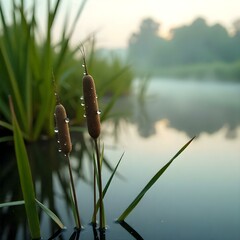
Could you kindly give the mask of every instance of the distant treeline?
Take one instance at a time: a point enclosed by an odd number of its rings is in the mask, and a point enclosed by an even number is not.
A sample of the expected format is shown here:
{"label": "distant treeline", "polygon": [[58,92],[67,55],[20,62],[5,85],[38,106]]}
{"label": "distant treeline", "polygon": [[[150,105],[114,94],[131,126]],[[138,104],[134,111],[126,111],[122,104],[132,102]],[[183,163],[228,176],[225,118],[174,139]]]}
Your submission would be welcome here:
{"label": "distant treeline", "polygon": [[206,77],[222,78],[233,80],[240,80],[240,20],[235,21],[233,24],[234,31],[231,35],[224,26],[217,24],[209,26],[203,18],[198,18],[189,25],[182,26],[171,30],[169,40],[159,35],[159,30],[160,24],[149,18],[148,18],[143,20],[137,33],[133,33],[129,40],[128,51],[129,57],[135,68],[141,72],[151,72],[155,75],[170,76],[207,78]]}

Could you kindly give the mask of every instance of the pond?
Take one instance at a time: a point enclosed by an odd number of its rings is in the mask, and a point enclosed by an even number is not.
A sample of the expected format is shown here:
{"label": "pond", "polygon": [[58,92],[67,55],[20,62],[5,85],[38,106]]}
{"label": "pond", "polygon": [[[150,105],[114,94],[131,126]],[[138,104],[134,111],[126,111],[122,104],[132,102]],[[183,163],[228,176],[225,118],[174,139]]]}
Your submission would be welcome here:
{"label": "pond", "polygon": [[[107,161],[111,166],[115,166],[123,153],[123,158],[104,200],[108,228],[104,239],[118,240],[131,239],[197,240],[210,240],[240,239],[240,129],[240,84],[230,83],[187,81],[152,79],[143,99],[136,95],[121,100],[116,107],[116,111],[124,111],[130,113],[122,119],[108,122],[103,125],[103,134],[101,138]],[[36,186],[37,198],[54,210],[68,228],[57,239],[69,239],[73,232],[74,223],[69,202],[66,198],[68,194],[68,177],[67,166],[55,149],[55,141],[46,144],[43,140],[41,146],[33,146],[30,151],[32,165]],[[80,154],[78,150],[82,148],[78,141],[75,144],[75,154],[70,158],[75,172],[75,176],[81,218],[85,229],[81,233],[79,239],[95,239],[90,223],[93,209],[92,167],[86,153]],[[126,219],[127,224],[137,232],[134,237],[122,226],[114,221],[132,201],[156,172],[193,136],[197,137],[184,152],[180,155],[147,193],[139,204]],[[0,210],[0,232],[2,239],[27,239],[28,234],[22,206]],[[10,155],[3,154],[0,172],[1,184],[1,202],[6,201],[19,200],[21,194],[15,163],[7,160]],[[51,222],[47,216],[41,213],[41,227],[43,238],[48,239],[57,229],[56,225]],[[104,164],[103,171],[103,183],[106,183],[112,172]],[[74,140],[82,137],[81,133],[74,133]],[[113,130],[117,131],[116,135],[111,134]],[[77,171],[81,177],[77,178]]]}

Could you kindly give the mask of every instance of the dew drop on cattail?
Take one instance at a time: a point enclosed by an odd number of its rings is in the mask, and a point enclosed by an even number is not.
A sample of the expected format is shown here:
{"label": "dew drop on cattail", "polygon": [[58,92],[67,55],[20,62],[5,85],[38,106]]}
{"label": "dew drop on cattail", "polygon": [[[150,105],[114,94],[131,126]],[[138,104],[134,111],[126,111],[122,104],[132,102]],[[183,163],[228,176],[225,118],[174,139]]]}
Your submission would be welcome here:
{"label": "dew drop on cattail", "polygon": [[58,145],[60,142],[60,140],[57,140]]}
{"label": "dew drop on cattail", "polygon": [[56,133],[58,133],[59,129],[58,131],[58,128],[55,128],[54,131]]}
{"label": "dew drop on cattail", "polygon": [[83,117],[86,118],[86,114],[84,114]]}
{"label": "dew drop on cattail", "polygon": [[58,149],[58,152],[62,152],[62,149]]}
{"label": "dew drop on cattail", "polygon": [[70,119],[69,121],[69,118],[66,118],[64,119],[65,123],[69,123]]}
{"label": "dew drop on cattail", "polygon": [[97,113],[99,116],[101,114],[101,110],[98,110]]}
{"label": "dew drop on cattail", "polygon": [[85,105],[86,104],[82,102],[81,105],[82,106],[84,107]]}
{"label": "dew drop on cattail", "polygon": [[85,65],[83,64],[82,63],[82,67],[85,68]]}
{"label": "dew drop on cattail", "polygon": [[82,102],[84,100],[84,96],[81,96],[80,99]]}

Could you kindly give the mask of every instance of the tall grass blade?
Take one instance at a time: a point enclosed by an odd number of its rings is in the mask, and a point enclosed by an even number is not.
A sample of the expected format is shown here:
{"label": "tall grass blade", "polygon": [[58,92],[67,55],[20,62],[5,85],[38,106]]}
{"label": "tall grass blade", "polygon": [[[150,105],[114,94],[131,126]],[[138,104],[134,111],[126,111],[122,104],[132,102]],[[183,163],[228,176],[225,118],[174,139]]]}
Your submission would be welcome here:
{"label": "tall grass blade", "polygon": [[[18,107],[21,118],[22,119],[24,119],[25,115],[24,106],[23,108],[23,103],[19,88],[13,69],[11,65],[9,57],[6,51],[5,47],[0,44],[0,57],[7,71],[7,72],[12,89],[14,95],[16,100],[17,107]],[[27,125],[27,124],[23,122],[24,130],[26,129]]]}
{"label": "tall grass blade", "polygon": [[58,225],[61,229],[65,229],[65,226],[64,225],[58,217],[47,207],[39,201],[36,198],[35,200],[36,202],[41,209],[43,209],[44,212]]}
{"label": "tall grass blade", "polygon": [[28,158],[27,153],[22,135],[16,118],[12,101],[11,97],[9,97],[10,108],[12,116],[13,131],[15,151],[16,155],[17,162],[19,175],[20,177],[20,182],[25,203],[25,207],[29,226],[30,232],[32,238],[40,238],[41,236],[40,231],[40,227],[38,215],[35,200],[35,194],[32,179],[31,171]]}
{"label": "tall grass blade", "polygon": [[193,140],[196,137],[194,137],[189,141],[173,156],[171,160],[156,173],[143,189],[134,200],[120,216],[117,220],[119,222],[124,221],[125,219],[132,211],[138,204],[143,197],[146,193],[154,184],[159,178],[167,169],[174,160],[175,159],[184,151]]}

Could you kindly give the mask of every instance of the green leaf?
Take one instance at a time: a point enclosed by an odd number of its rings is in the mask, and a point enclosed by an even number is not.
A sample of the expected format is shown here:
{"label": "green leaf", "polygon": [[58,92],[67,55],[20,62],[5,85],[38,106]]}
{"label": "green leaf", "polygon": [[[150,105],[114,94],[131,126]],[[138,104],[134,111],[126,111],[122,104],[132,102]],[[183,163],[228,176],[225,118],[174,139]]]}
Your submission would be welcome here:
{"label": "green leaf", "polygon": [[57,225],[62,229],[66,228],[59,218],[57,218],[59,217],[55,215],[57,214],[55,214],[47,207],[39,201],[36,198],[35,200],[36,202],[41,209],[43,209],[43,210]]}
{"label": "green leaf", "polygon": [[189,141],[175,154],[171,160],[156,173],[143,189],[134,200],[120,216],[117,220],[119,222],[124,221],[124,220],[132,211],[135,208],[146,193],[154,184],[159,178],[167,169],[173,161],[175,159],[180,155],[193,140],[196,137],[194,137]]}
{"label": "green leaf", "polygon": [[23,196],[25,202],[25,206],[28,222],[31,235],[32,238],[40,238],[41,236],[40,231],[40,227],[38,215],[35,202],[35,194],[32,179],[31,171],[30,167],[27,153],[24,142],[23,137],[16,118],[12,101],[11,97],[9,97],[10,108],[12,116],[13,131],[15,151],[16,155],[18,170],[18,171],[20,178],[20,182],[22,190]]}

